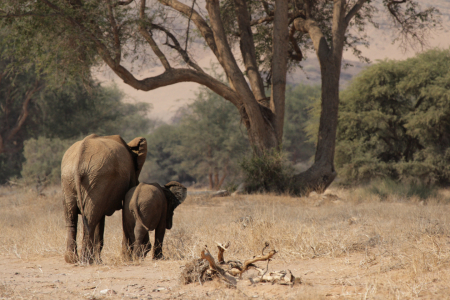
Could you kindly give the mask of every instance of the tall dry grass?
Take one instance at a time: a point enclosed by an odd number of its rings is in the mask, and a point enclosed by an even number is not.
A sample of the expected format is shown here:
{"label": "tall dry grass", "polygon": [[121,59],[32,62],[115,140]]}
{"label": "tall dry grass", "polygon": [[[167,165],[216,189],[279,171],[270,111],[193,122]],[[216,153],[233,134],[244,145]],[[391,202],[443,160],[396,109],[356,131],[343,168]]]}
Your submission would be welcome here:
{"label": "tall dry grass", "polygon": [[[415,297],[421,293],[431,281],[450,279],[448,273],[450,258],[450,206],[446,204],[450,192],[443,190],[425,202],[419,198],[408,198],[394,195],[381,197],[363,188],[349,190],[331,189],[326,196],[316,195],[306,198],[269,195],[246,195],[224,198],[198,198],[190,196],[175,212],[173,229],[166,232],[163,253],[169,260],[186,260],[199,257],[200,250],[206,245],[215,252],[215,242],[231,242],[231,247],[226,253],[226,259],[238,258],[243,260],[261,252],[262,246],[266,241],[279,252],[277,257],[285,262],[323,257],[330,258],[342,258],[357,253],[364,256],[359,267],[363,270],[378,265],[373,274],[373,285],[367,286],[367,297],[383,288],[393,295],[400,292]],[[45,196],[37,196],[34,190],[23,188],[13,188],[1,187],[0,192],[0,255],[11,255],[26,259],[45,256],[58,256],[62,259],[65,247],[65,225],[63,217],[61,190],[57,187],[45,189]],[[117,212],[106,219],[105,246],[101,256],[105,264],[122,264],[121,255],[121,213]],[[402,282],[390,277],[400,273],[406,276]],[[381,278],[390,283],[381,286],[377,283]],[[81,231],[79,222],[78,242],[80,241]]]}

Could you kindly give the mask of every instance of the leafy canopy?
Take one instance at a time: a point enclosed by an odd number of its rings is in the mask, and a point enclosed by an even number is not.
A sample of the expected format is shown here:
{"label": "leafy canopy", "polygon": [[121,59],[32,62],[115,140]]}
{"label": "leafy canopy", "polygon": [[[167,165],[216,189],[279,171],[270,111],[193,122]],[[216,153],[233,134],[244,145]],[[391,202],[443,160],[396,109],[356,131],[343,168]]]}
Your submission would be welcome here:
{"label": "leafy canopy", "polygon": [[339,115],[338,140],[336,152],[336,163],[341,176],[347,181],[362,182],[378,177],[389,177],[396,180],[419,180],[428,184],[433,183],[446,185],[450,182],[450,50],[434,49],[403,61],[385,60],[364,70],[341,95],[341,107]]}

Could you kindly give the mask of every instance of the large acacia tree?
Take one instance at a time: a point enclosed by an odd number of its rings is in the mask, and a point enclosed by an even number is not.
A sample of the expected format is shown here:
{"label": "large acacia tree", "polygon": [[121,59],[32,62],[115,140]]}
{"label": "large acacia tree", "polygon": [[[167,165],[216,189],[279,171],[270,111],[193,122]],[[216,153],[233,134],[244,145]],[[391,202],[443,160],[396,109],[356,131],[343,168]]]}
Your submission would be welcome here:
{"label": "large acacia tree", "polygon": [[[335,178],[334,157],[339,98],[339,81],[343,50],[350,47],[358,54],[356,46],[366,43],[364,29],[377,11],[374,0],[205,0],[206,4],[199,0],[35,0],[12,0],[0,3],[0,18],[22,37],[22,43],[11,46],[12,51],[31,53],[35,52],[45,58],[48,65],[70,73],[74,65],[79,72],[81,65],[89,66],[99,59],[127,84],[139,90],[147,91],[181,82],[195,82],[207,87],[235,105],[240,116],[247,129],[250,142],[257,155],[278,147],[282,144],[285,103],[286,74],[291,67],[297,66],[309,49],[314,51],[320,63],[322,76],[322,111],[314,166],[296,177],[299,186],[311,190],[323,191]],[[398,30],[402,39],[422,42],[429,28],[435,24],[435,8],[421,10],[415,0],[379,0]],[[222,83],[206,72],[195,61],[195,52],[199,52],[202,43],[218,60],[228,79],[228,84]],[[161,74],[140,79],[135,67],[151,63],[151,58],[156,58],[165,69]],[[266,95],[266,87],[270,87],[270,95]],[[51,51],[42,52],[42,48]]]}

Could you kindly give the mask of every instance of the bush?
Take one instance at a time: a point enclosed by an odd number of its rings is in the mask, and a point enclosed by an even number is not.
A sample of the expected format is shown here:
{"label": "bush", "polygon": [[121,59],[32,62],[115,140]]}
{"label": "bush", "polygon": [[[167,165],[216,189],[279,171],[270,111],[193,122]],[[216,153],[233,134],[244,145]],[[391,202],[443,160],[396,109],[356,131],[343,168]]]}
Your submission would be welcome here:
{"label": "bush", "polygon": [[75,141],[73,140],[62,140],[58,138],[51,139],[42,137],[37,138],[39,139],[30,139],[24,142],[24,151],[25,161],[22,170],[22,176],[26,183],[31,184],[38,182],[48,184],[56,184],[60,183],[61,173],[61,164],[62,158],[65,152]]}
{"label": "bush", "polygon": [[369,182],[375,178],[388,178],[401,182],[409,182],[416,181],[424,184],[446,186],[450,185],[450,99],[448,91],[448,79],[450,75],[450,50],[432,50],[404,61],[383,61],[368,68],[353,80],[349,88],[342,92],[335,160],[340,179],[348,184]]}
{"label": "bush", "polygon": [[294,170],[288,162],[284,153],[280,151],[272,150],[274,151],[267,152],[260,156],[254,154],[250,157],[245,158],[241,163],[241,167],[243,171],[245,188],[248,193],[257,192],[270,192],[281,193],[290,192],[291,188],[292,178]]}

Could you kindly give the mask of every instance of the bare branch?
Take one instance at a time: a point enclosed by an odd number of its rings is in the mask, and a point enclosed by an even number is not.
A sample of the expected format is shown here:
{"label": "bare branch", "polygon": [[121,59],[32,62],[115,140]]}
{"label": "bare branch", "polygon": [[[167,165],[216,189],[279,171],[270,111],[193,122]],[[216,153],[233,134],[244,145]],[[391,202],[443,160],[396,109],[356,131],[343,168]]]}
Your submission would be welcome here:
{"label": "bare branch", "polygon": [[186,34],[185,49],[183,50],[187,51],[187,50],[189,35],[190,22],[192,17],[193,9],[194,11],[195,0],[193,0],[190,14],[188,19],[188,23],[187,27]]}
{"label": "bare branch", "polygon": [[139,31],[143,37],[144,37],[151,47],[153,51],[157,56],[166,70],[170,69],[171,67],[166,57],[160,49],[153,38],[151,34],[151,31],[150,33],[146,30],[144,26],[145,18],[145,12],[146,0],[141,0],[140,9],[140,18]]}
{"label": "bare branch", "polygon": [[239,275],[240,275],[240,278],[242,278],[242,274],[246,271],[248,270],[249,266],[255,262],[260,261],[265,261],[270,259],[278,252],[275,250],[271,250],[267,255],[263,255],[257,256],[251,259],[246,260],[244,263],[244,265]]}
{"label": "bare branch", "polygon": [[108,13],[111,26],[113,32],[114,40],[114,48],[115,56],[114,61],[118,64],[120,63],[121,57],[121,46],[119,34],[119,30],[117,26],[117,24],[115,20],[112,7],[111,0],[107,0]]}
{"label": "bare branch", "polygon": [[114,4],[114,7],[121,6],[125,6],[133,2],[135,0],[128,0],[124,1],[119,1]]}
{"label": "bare branch", "polygon": [[250,23],[251,26],[258,25],[263,23],[270,22],[274,20],[274,16],[266,16],[259,19],[253,20]]}
{"label": "bare branch", "polygon": [[317,54],[320,61],[326,58],[330,51],[330,49],[328,45],[324,35],[318,25],[315,21],[310,19],[296,18],[294,22],[295,29],[301,32],[308,33],[310,36]]}
{"label": "bare branch", "polygon": [[199,30],[209,47],[212,50],[216,57],[218,57],[218,53],[216,44],[214,39],[214,35],[211,29],[206,22],[200,15],[196,10],[193,10],[188,6],[182,3],[177,0],[160,0],[158,1],[164,5],[169,6],[181,13],[187,17],[192,14],[191,19]]}
{"label": "bare branch", "polygon": [[296,39],[294,37],[295,31],[296,33],[295,26],[292,26],[289,33],[289,40],[291,44],[294,51],[290,50],[289,53],[290,58],[299,62],[303,60],[303,55],[301,50],[297,43]]}
{"label": "bare branch", "polygon": [[39,82],[37,79],[34,85],[25,95],[25,97],[22,105],[22,109],[21,113],[17,119],[15,126],[11,129],[7,136],[5,140],[7,141],[14,137],[20,130],[25,122],[29,114],[28,107],[30,102],[35,94],[41,90],[44,86],[43,84],[39,86]]}
{"label": "bare branch", "polygon": [[345,22],[347,26],[351,20],[362,7],[368,0],[358,0],[350,10],[345,17]]}
{"label": "bare branch", "polygon": [[245,0],[234,0],[238,22],[239,29],[240,33],[240,48],[246,69],[247,76],[249,80],[254,95],[257,100],[266,98],[263,81],[259,72],[258,66],[256,62],[256,52],[250,22],[250,17]]}
{"label": "bare branch", "polygon": [[161,31],[165,33],[167,37],[171,39],[174,45],[170,44],[167,40],[164,44],[173,49],[179,52],[179,53],[185,62],[190,66],[196,70],[204,73],[203,69],[201,68],[189,57],[188,52],[183,49],[175,36],[168,30],[164,27],[156,24],[151,24],[151,27]]}
{"label": "bare branch", "polygon": [[[388,10],[394,21],[400,28],[399,39],[401,39],[401,47],[405,47],[405,44],[409,44],[413,49],[417,43],[422,47],[426,46],[427,34],[431,27],[431,25],[435,26],[437,22],[436,19],[430,18],[433,14],[438,11],[435,7],[430,7],[423,11],[416,11],[413,1],[401,0],[398,1],[392,0],[386,4]],[[402,12],[400,9],[402,3],[410,3],[411,5]]]}
{"label": "bare branch", "polygon": [[224,251],[225,251],[229,248],[230,244],[229,240],[226,244],[222,244],[217,242],[216,241],[219,252],[218,255],[218,261],[220,264],[224,264],[225,263],[223,255]]}
{"label": "bare branch", "polygon": [[214,37],[217,47],[219,56],[218,59],[225,71],[227,76],[231,81],[234,88],[243,96],[244,102],[248,101],[255,100],[254,96],[246,82],[242,73],[238,66],[234,56],[228,43],[221,19],[220,14],[219,0],[207,0],[206,9],[207,7],[211,22],[211,26],[214,33]]}
{"label": "bare branch", "polygon": [[282,140],[285,108],[285,92],[286,88],[287,60],[289,38],[288,25],[288,2],[284,0],[275,0],[275,17],[273,29],[273,44],[272,73],[272,78],[275,78],[272,82],[270,108],[275,115],[276,120],[275,127],[277,138],[280,144]]}
{"label": "bare branch", "polygon": [[332,38],[332,45],[331,47],[333,60],[337,62],[342,60],[342,53],[344,45],[345,39],[345,32],[347,28],[345,21],[345,8],[346,0],[335,0],[333,8],[333,19],[331,28]]}
{"label": "bare branch", "polygon": [[261,1],[261,2],[263,6],[264,10],[268,16],[272,16],[274,15],[274,11],[272,10],[270,10],[269,5],[267,1]]}

